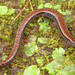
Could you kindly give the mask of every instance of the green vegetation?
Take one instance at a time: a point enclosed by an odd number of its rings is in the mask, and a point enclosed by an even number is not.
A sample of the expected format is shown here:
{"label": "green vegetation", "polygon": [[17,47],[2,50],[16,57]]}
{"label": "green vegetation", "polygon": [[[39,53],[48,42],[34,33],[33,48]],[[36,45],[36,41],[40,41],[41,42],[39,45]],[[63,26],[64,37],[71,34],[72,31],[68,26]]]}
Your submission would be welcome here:
{"label": "green vegetation", "polygon": [[26,44],[24,48],[26,55],[31,56],[32,56],[33,53],[34,55],[34,51],[35,53],[38,49],[38,48],[35,42],[30,42],[32,43],[28,43],[27,46]]}
{"label": "green vegetation", "polygon": [[[31,66],[27,67],[22,75],[26,75],[27,73],[28,75],[38,75],[43,72],[42,71],[44,71],[46,69],[48,70],[49,75],[74,75],[75,74],[75,66],[74,63],[71,60],[67,60],[67,62],[65,64],[64,61],[66,61],[67,57],[65,56],[65,50],[63,48],[60,48],[59,49],[57,48],[55,49],[55,51],[54,50],[52,54],[53,61],[51,63],[48,63],[48,64],[42,67],[43,64],[45,60],[42,57],[41,59],[37,59],[36,61],[37,61],[38,64],[38,63],[40,68],[37,68],[37,66],[36,65],[31,65]],[[41,70],[43,70],[41,71]]]}
{"label": "green vegetation", "polygon": [[46,66],[45,68],[47,69],[49,74],[53,75],[57,74],[55,75],[72,75],[70,74],[74,75],[75,71],[75,69],[74,71],[75,66],[72,61],[71,63],[69,59],[66,63],[64,63],[65,59],[66,59],[68,58],[64,56],[65,52],[63,48],[62,48],[57,49],[56,47],[55,51],[53,51],[52,55],[53,61],[47,65]]}
{"label": "green vegetation", "polygon": [[[72,45],[67,45],[67,51],[63,50],[65,42],[66,43],[60,34],[59,30],[57,28],[55,23],[50,19],[46,17],[44,17],[44,23],[41,16],[32,21],[26,28],[23,34],[21,42],[18,53],[13,62],[11,62],[10,66],[2,68],[0,68],[0,73],[4,75],[8,75],[12,74],[17,75],[74,75],[75,73],[75,47],[71,46]],[[74,38],[75,36],[75,31],[74,14],[75,2],[74,0],[68,0],[70,1],[64,0],[47,0],[47,2],[44,0],[33,0],[25,1],[27,0],[12,1],[10,0],[10,2],[8,1],[4,2],[0,4],[0,45],[2,45],[7,42],[7,43],[4,47],[3,51],[4,51],[0,60],[1,61],[5,60],[10,53],[13,45],[17,29],[19,26],[22,20],[27,14],[36,9],[40,9],[45,7],[46,8],[51,8],[56,10],[62,14],[64,18],[66,23],[68,24],[68,28],[72,29],[68,31],[72,34]],[[11,22],[22,9],[25,5],[25,11],[17,18],[13,24]],[[25,39],[27,39],[26,43],[25,40]]]}
{"label": "green vegetation", "polygon": [[40,73],[39,67],[38,69],[36,65],[32,65],[26,69],[25,70],[23,74],[24,75],[39,75]]}

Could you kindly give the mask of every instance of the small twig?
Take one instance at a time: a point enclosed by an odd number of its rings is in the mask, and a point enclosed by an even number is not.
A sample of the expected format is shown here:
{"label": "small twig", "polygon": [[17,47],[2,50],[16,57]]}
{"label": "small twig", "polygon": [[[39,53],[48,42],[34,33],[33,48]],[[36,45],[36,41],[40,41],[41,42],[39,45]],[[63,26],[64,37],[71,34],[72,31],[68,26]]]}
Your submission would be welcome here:
{"label": "small twig", "polygon": [[23,8],[20,12],[11,23],[13,23],[20,15],[25,9],[25,7],[23,7]]}
{"label": "small twig", "polygon": [[69,60],[75,52],[75,50],[70,56],[68,55],[63,64],[65,64],[68,60],[69,62]]}
{"label": "small twig", "polygon": [[49,63],[49,60],[47,55],[42,49],[42,53],[45,57],[48,63]]}
{"label": "small twig", "polygon": [[29,3],[29,0],[28,0],[25,5],[25,7],[28,7]]}

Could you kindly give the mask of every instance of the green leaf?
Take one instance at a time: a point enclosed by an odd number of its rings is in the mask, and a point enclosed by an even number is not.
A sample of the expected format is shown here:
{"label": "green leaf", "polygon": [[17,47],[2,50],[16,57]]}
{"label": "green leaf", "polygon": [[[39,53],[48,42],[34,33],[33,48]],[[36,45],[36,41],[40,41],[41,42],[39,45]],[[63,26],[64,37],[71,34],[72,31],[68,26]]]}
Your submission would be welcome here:
{"label": "green leaf", "polygon": [[50,19],[49,18],[45,18],[43,19],[47,22],[40,22],[39,25],[40,25],[39,30],[43,30],[43,33],[47,33],[45,32],[50,31],[51,27],[49,25]]}
{"label": "green leaf", "polygon": [[5,55],[1,58],[3,61],[9,56],[6,55]]}
{"label": "green leaf", "polygon": [[11,15],[15,12],[13,8],[12,8],[8,10],[7,15]]}
{"label": "green leaf", "polygon": [[41,22],[38,24],[43,27],[47,27],[49,25],[50,19],[48,18],[43,18],[45,19],[43,20],[47,22]]}
{"label": "green leaf", "polygon": [[[56,48],[54,52],[53,50],[52,56],[54,60],[52,62],[45,66],[45,69],[47,69],[49,74],[52,75],[74,75],[75,73],[75,64],[70,63],[70,65],[68,60],[66,63],[67,63],[69,64],[64,65],[63,64],[64,60],[67,58],[64,56],[65,52],[63,48],[59,48],[59,49]],[[62,62],[62,63],[60,62],[61,60]],[[62,61],[62,59],[63,59],[63,60]]]}
{"label": "green leaf", "polygon": [[3,35],[2,38],[2,40],[7,41],[11,40],[10,39],[10,36],[6,35]]}
{"label": "green leaf", "polygon": [[63,15],[66,15],[66,12],[64,12],[59,9],[57,11]]}
{"label": "green leaf", "polygon": [[30,42],[32,43],[28,43],[28,44],[24,46],[24,50],[26,54],[26,55],[31,56],[33,55],[31,54],[35,54],[33,53],[37,52],[38,48],[35,42]]}
{"label": "green leaf", "polygon": [[30,66],[24,70],[24,74],[22,75],[39,75],[40,73],[39,67],[38,69],[36,65],[32,65]]}
{"label": "green leaf", "polygon": [[47,69],[49,74],[55,75],[56,71],[55,71],[57,67],[59,67],[63,66],[59,63],[55,61],[53,61],[47,65],[46,66],[45,68]]}
{"label": "green leaf", "polygon": [[0,15],[5,15],[6,14],[8,10],[6,6],[0,6]]}
{"label": "green leaf", "polygon": [[43,6],[46,8],[53,8],[52,4],[51,3],[47,3]]}
{"label": "green leaf", "polygon": [[60,9],[60,5],[56,5],[55,4],[54,9]]}
{"label": "green leaf", "polygon": [[63,75],[75,75],[75,65],[73,64],[68,64],[68,65],[63,68],[64,69],[59,70],[59,72]]}
{"label": "green leaf", "polygon": [[38,42],[44,44],[46,44],[50,39],[51,38],[46,38],[40,37],[42,38],[38,38]]}
{"label": "green leaf", "polygon": [[25,0],[21,0],[19,1],[23,4],[25,4]]}
{"label": "green leaf", "polygon": [[32,27],[37,25],[33,23],[30,23],[30,27],[31,25]]}
{"label": "green leaf", "polygon": [[40,25],[40,26],[39,30],[46,29],[48,25],[48,23],[42,22],[38,24]]}
{"label": "green leaf", "polygon": [[56,48],[54,52],[53,50],[52,57],[55,61],[56,60],[62,61],[65,60],[64,53],[65,55],[65,50],[62,48],[58,48],[60,49]]}
{"label": "green leaf", "polygon": [[44,26],[43,27],[48,25],[48,23],[43,22],[39,23],[40,26]]}
{"label": "green leaf", "polygon": [[67,10],[66,11],[66,15],[71,15],[71,12]]}
{"label": "green leaf", "polygon": [[40,4],[38,7],[38,9],[40,9],[44,7],[44,4]]}
{"label": "green leaf", "polygon": [[41,66],[43,65],[44,59],[40,58],[41,59],[36,59],[37,63]]}

